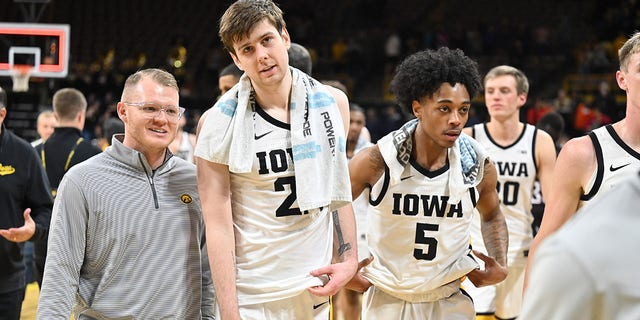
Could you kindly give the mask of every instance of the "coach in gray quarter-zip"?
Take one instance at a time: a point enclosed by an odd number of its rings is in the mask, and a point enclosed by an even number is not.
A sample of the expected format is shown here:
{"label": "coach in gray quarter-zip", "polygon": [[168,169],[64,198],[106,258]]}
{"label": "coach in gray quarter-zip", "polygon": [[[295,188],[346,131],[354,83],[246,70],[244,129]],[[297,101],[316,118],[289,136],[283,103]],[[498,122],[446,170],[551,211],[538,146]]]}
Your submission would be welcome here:
{"label": "coach in gray quarter-zip", "polygon": [[118,115],[125,125],[125,133],[113,136],[111,146],[102,153],[70,169],[59,186],[53,212],[49,240],[49,248],[37,317],[43,319],[68,319],[71,314],[77,319],[213,319],[214,295],[206,252],[204,227],[193,164],[173,156],[167,148],[175,136],[178,122],[184,111],[179,105],[178,88],[173,75],[158,69],[147,69],[134,73],[125,83],[122,98],[118,105]]}

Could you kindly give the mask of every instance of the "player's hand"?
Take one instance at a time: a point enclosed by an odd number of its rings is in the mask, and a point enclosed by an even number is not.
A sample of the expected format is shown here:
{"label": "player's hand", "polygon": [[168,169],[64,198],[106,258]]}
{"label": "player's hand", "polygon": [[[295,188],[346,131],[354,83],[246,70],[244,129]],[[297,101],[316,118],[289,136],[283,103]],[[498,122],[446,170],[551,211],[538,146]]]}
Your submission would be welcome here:
{"label": "player's hand", "polygon": [[372,285],[361,273],[362,269],[368,265],[372,262],[374,258],[370,255],[369,257],[359,262],[358,267],[358,272],[354,276],[345,286],[348,289],[359,292],[363,293]]}
{"label": "player's hand", "polygon": [[328,277],[329,281],[322,286],[312,287],[308,289],[311,293],[317,296],[330,296],[336,294],[355,274],[358,266],[355,259],[347,261],[333,264],[311,271],[310,274],[316,277]]}
{"label": "player's hand", "polygon": [[31,208],[26,208],[23,214],[24,220],[25,221],[24,225],[18,228],[0,229],[0,236],[2,236],[9,241],[18,243],[28,241],[34,235],[35,231],[35,224],[34,220],[30,217]]}
{"label": "player's hand", "polygon": [[496,284],[502,281],[507,277],[508,273],[507,267],[501,265],[492,257],[486,255],[478,251],[473,250],[474,255],[480,259],[484,261],[485,266],[484,270],[476,269],[467,274],[468,279],[477,287],[481,287]]}

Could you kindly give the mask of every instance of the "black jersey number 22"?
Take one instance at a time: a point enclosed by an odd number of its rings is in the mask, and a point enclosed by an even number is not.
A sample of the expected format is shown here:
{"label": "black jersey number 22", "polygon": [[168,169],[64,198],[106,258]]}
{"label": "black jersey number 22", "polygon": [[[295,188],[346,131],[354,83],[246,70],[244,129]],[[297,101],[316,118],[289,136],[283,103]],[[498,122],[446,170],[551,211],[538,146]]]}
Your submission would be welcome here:
{"label": "black jersey number 22", "polygon": [[[276,179],[274,183],[274,191],[285,191],[285,185],[290,185],[291,193],[285,198],[281,204],[276,210],[276,217],[280,217],[298,215],[303,215],[299,208],[293,208],[291,207],[296,200],[296,185],[294,176],[290,176],[286,177],[281,177]],[[308,210],[303,213],[307,214]]]}

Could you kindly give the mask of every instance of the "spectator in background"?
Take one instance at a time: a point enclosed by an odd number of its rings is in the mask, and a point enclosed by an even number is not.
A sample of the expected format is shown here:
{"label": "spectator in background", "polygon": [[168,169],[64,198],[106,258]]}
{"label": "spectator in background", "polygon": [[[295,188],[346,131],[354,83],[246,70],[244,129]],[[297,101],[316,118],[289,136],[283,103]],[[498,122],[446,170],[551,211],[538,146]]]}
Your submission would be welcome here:
{"label": "spectator in background", "polygon": [[574,132],[574,136],[581,136],[598,127],[602,125],[602,115],[598,109],[594,108],[591,104],[593,100],[589,98],[584,99],[579,99],[575,110],[573,126]]}
{"label": "spectator in background", "polygon": [[39,113],[36,124],[36,130],[40,138],[30,143],[34,148],[41,144],[45,141],[54,133],[54,129],[57,125],[57,120],[52,110],[46,110]]}
{"label": "spectator in background", "polygon": [[404,124],[406,120],[404,113],[395,104],[391,104],[379,111],[380,115],[380,132],[376,133],[380,136],[383,136],[395,130]]}
{"label": "spectator in background", "polygon": [[[36,148],[40,157],[48,178],[52,196],[56,198],[56,191],[65,173],[72,167],[101,152],[101,149],[95,146],[89,141],[84,140],[81,133],[84,127],[87,105],[87,101],[81,92],[73,88],[64,88],[55,92],[52,101],[54,114],[58,122],[58,126],[48,140]],[[38,284],[42,287],[42,281],[47,251],[47,240],[36,240],[34,244],[34,258],[36,266]]]}
{"label": "spectator in background", "polygon": [[244,72],[238,68],[235,63],[231,63],[225,67],[220,71],[218,79],[218,86],[221,95],[222,95],[232,88],[236,84],[238,83],[240,78]]}
{"label": "spectator in background", "polygon": [[0,263],[0,318],[8,320],[19,320],[26,286],[23,250],[24,242],[45,239],[49,226],[53,201],[46,175],[34,148],[28,143],[7,129],[4,124],[7,114],[7,103],[6,92],[0,87]]}
{"label": "spectator in background", "polygon": [[397,31],[393,30],[387,37],[385,41],[384,47],[385,53],[385,70],[393,70],[398,63],[402,53],[402,39]]}
{"label": "spectator in background", "polygon": [[289,65],[298,69],[309,75],[312,75],[312,60],[309,51],[303,46],[299,44],[292,42],[288,50],[289,60]]}
{"label": "spectator in background", "polygon": [[378,110],[374,108],[370,108],[366,110],[367,127],[370,133],[370,141],[373,143],[377,142],[383,135],[384,131],[383,126],[384,121],[381,117]]}
{"label": "spectator in background", "polygon": [[554,110],[560,114],[563,118],[565,123],[573,123],[572,118],[573,120],[573,114],[575,111],[575,103],[570,94],[566,90],[562,89],[558,89],[556,97],[552,101],[552,105]]}
{"label": "spectator in background", "polygon": [[534,125],[538,122],[539,119],[549,112],[553,111],[553,106],[547,103],[542,99],[536,98],[532,107],[527,110],[527,123]]}
{"label": "spectator in background", "polygon": [[605,125],[614,122],[616,122],[624,118],[624,109],[619,107],[616,102],[610,87],[609,83],[606,81],[601,81],[598,85],[598,90],[595,96],[592,103],[592,107],[599,111],[602,116],[601,125]]}
{"label": "spectator in background", "polygon": [[548,133],[551,137],[554,142],[556,154],[558,154],[567,138],[565,134],[565,123],[563,117],[557,112],[549,112],[539,119],[536,125],[537,128],[542,130]]}
{"label": "spectator in background", "polygon": [[124,123],[117,117],[108,117],[104,122],[102,126],[102,137],[98,143],[98,145],[101,149],[103,151],[112,144],[112,139],[114,135],[120,133],[124,133]]}

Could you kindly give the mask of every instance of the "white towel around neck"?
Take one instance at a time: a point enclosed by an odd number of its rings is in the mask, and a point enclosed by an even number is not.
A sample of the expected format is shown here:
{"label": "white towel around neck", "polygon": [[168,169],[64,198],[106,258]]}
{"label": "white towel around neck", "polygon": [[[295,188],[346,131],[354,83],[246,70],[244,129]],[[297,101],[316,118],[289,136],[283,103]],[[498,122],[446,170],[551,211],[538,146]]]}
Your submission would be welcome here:
{"label": "white towel around neck", "polygon": [[[294,162],[297,199],[300,210],[307,210],[328,206],[331,211],[351,202],[351,189],[348,172],[346,153],[346,142],[342,117],[335,99],[321,83],[295,68],[290,67],[292,74],[292,87],[290,109],[292,151]],[[238,173],[250,172],[252,168],[254,151],[254,132],[251,97],[253,90],[250,78],[244,73],[239,83],[221,97],[207,112],[207,116],[200,131],[194,154],[208,161],[228,165],[231,172]]]}
{"label": "white towel around neck", "polygon": [[[469,188],[477,186],[482,180],[484,169],[484,164],[488,157],[486,152],[482,146],[475,140],[462,132],[456,141],[453,147],[448,149],[448,158],[450,166],[451,175],[448,186],[449,190],[449,198],[448,203],[452,204],[456,204],[460,201],[462,196]],[[418,123],[418,119],[413,119],[404,124],[401,128],[386,135],[378,141],[380,151],[389,169],[390,183],[394,184],[400,182],[400,177],[405,167],[409,161],[413,145],[412,143],[413,135]]]}

